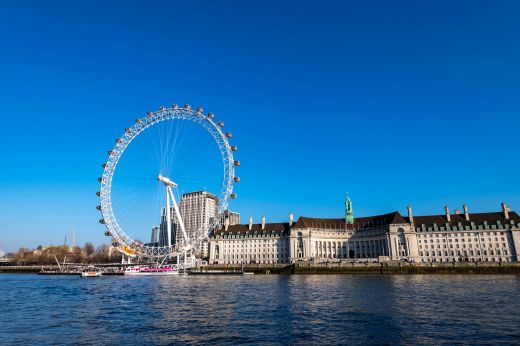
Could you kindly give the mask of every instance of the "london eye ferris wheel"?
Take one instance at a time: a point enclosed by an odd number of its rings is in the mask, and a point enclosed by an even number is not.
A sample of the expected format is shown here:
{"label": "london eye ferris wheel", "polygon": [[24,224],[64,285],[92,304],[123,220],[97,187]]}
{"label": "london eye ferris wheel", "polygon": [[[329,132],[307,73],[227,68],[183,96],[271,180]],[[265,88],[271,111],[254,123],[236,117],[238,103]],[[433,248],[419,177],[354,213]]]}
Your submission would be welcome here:
{"label": "london eye ferris wheel", "polygon": [[[180,253],[197,254],[200,250],[198,246],[214,228],[219,226],[227,209],[230,199],[237,197],[233,190],[233,185],[241,180],[235,175],[235,168],[241,164],[232,157],[237,148],[229,143],[232,133],[223,131],[224,123],[216,120],[211,112],[204,114],[202,108],[193,109],[190,105],[178,106],[174,104],[169,108],[161,107],[157,112],[148,112],[145,116],[137,118],[132,126],[125,129],[121,137],[117,138],[115,146],[108,153],[108,160],[102,164],[104,174],[98,179],[101,189],[97,192],[100,202],[97,208],[103,216],[99,221],[107,227],[105,235],[112,238],[113,246],[126,255],[151,258],[170,257]],[[216,201],[212,215],[207,222],[195,229],[187,229],[179,208],[183,193],[195,191],[210,191]],[[153,235],[154,230],[161,232],[163,236],[160,243]]]}

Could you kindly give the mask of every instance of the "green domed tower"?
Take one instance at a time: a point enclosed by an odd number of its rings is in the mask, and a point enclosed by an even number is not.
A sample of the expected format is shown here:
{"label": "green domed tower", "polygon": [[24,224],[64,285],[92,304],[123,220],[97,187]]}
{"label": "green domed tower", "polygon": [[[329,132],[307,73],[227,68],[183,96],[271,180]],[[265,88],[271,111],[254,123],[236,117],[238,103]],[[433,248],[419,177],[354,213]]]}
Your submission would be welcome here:
{"label": "green domed tower", "polygon": [[348,193],[347,192],[345,203],[345,222],[348,224],[353,224],[354,222],[354,217],[352,207],[352,203],[349,197]]}

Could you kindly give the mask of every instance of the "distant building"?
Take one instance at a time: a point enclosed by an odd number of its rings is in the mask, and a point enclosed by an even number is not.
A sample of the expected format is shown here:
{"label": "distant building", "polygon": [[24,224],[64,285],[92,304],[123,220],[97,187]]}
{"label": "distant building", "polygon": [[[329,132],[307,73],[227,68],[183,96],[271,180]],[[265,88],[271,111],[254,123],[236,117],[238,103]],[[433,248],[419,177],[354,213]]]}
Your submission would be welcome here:
{"label": "distant building", "polygon": [[240,224],[240,214],[236,212],[231,211],[227,211],[225,214],[225,218],[227,218],[229,226],[230,225],[236,225]]}
{"label": "distant building", "polygon": [[160,226],[154,226],[152,229],[151,238],[150,242],[153,244],[159,244],[160,234]]}
{"label": "distant building", "polygon": [[[160,247],[168,246],[168,228],[167,211],[165,206],[161,210],[161,222],[159,228],[159,237],[158,242]],[[177,237],[178,232],[177,231],[178,226],[177,223],[177,219],[175,215],[174,207],[172,205],[170,208],[170,233],[171,245],[175,245]],[[152,230],[152,235],[155,230],[156,226]]]}
{"label": "distant building", "polygon": [[381,215],[355,218],[352,209],[352,203],[347,195],[345,206],[345,218],[333,219],[301,217],[293,225],[292,214],[288,223],[266,224],[264,218],[261,225],[253,225],[251,219],[249,225],[226,225],[212,234],[210,248],[210,263],[228,264],[247,263],[281,263],[303,261],[349,260],[366,261],[403,260],[416,263],[481,262],[503,262],[520,261],[520,216],[502,203],[502,212],[469,213],[467,206],[463,206],[464,213],[455,212],[453,215],[446,206],[444,215],[412,216],[412,208],[408,206],[408,216],[404,217],[397,211]]}

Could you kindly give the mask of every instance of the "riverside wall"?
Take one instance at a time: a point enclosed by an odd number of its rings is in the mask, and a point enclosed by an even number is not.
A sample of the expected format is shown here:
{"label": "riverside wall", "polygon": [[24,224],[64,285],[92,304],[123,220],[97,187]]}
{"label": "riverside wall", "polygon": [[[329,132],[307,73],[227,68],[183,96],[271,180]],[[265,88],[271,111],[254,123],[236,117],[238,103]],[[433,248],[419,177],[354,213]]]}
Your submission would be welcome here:
{"label": "riverside wall", "polygon": [[[251,264],[243,266],[244,272],[251,272],[257,274],[294,274],[298,275],[313,274],[380,274],[384,275],[395,274],[520,274],[520,262],[496,263],[422,263],[414,264],[402,262],[392,263],[327,263],[323,264],[304,262],[298,262],[294,264]],[[36,265],[32,266],[29,265],[25,266],[0,266],[0,273],[37,273],[41,271],[57,271],[59,268],[55,265]],[[202,268],[202,271],[212,271],[216,270],[229,271],[239,271],[243,268],[239,265],[233,265],[209,265]]]}
{"label": "riverside wall", "polygon": [[[323,264],[299,262],[294,264],[286,265],[279,264],[264,265],[260,264],[254,265],[245,265],[242,269],[246,272],[253,272],[256,274],[355,274],[465,274],[520,274],[520,262],[500,263],[470,263],[430,264],[422,263],[418,264],[400,263],[329,263]],[[205,267],[206,270],[220,270],[237,271],[241,269],[240,265],[213,265]]]}

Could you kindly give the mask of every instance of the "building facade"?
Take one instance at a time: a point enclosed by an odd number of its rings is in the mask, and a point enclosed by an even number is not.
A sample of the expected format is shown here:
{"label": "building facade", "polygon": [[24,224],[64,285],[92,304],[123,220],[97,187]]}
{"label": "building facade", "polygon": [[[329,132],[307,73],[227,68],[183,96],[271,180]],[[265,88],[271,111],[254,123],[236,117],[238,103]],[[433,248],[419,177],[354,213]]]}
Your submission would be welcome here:
{"label": "building facade", "polygon": [[[197,191],[183,194],[179,205],[179,211],[183,221],[187,235],[191,238],[198,238],[202,231],[207,229],[211,220],[217,216],[217,212],[218,198],[214,195],[206,191]],[[196,248],[200,249],[200,255],[205,258],[209,256],[209,242],[206,240],[199,240]],[[177,239],[183,235],[177,232]]]}
{"label": "building facade", "polygon": [[290,263],[290,251],[289,247],[290,231],[290,223],[271,223],[267,224],[264,217],[261,224],[253,224],[251,218],[248,224],[226,225],[221,229],[214,232],[210,239],[209,264],[269,264]]}
{"label": "building facade", "polygon": [[240,214],[236,212],[230,211],[226,211],[225,214],[225,218],[227,218],[227,221],[229,225],[235,225],[240,224]]}
{"label": "building facade", "polygon": [[313,218],[301,216],[295,224],[291,213],[288,223],[265,224],[265,217],[261,224],[237,225],[226,225],[211,236],[210,253],[210,263],[220,264],[255,263],[288,263],[300,261],[325,261],[336,260],[375,261],[402,260],[413,263],[490,262],[511,262],[520,260],[520,216],[502,203],[502,212],[469,213],[467,206],[463,206],[464,213],[451,213],[446,206],[444,215],[413,216],[411,207],[408,207],[408,216],[402,216],[398,211],[376,216],[355,218],[352,209],[352,203],[348,197],[345,204],[345,218],[336,219]]}
{"label": "building facade", "polygon": [[[208,227],[212,218],[216,217],[218,200],[217,197],[206,191],[197,191],[183,194],[179,203],[179,212],[183,221],[187,235],[191,238],[197,237],[200,232]],[[168,224],[166,209],[164,206],[161,210],[161,221],[160,226],[155,226],[152,228],[151,243],[154,244],[157,242],[158,246],[166,246],[168,243],[168,234],[167,230]],[[173,205],[170,208],[171,238],[172,244],[178,243],[184,235],[180,230]],[[208,255],[208,243],[204,241],[200,241],[198,245],[202,252],[203,257]]]}

